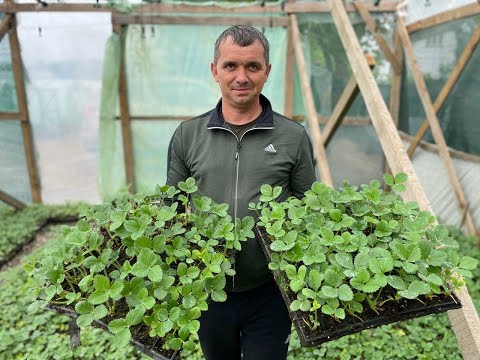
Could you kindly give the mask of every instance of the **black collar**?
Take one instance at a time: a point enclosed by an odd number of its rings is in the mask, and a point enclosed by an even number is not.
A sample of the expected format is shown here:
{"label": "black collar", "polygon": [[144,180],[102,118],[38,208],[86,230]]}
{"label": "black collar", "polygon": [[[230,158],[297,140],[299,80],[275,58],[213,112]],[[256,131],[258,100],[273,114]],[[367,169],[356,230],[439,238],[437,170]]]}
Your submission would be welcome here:
{"label": "black collar", "polygon": [[[270,102],[264,95],[260,94],[260,103],[263,109],[263,110],[255,125],[256,128],[263,127],[273,127],[273,111]],[[224,127],[225,122],[222,113],[222,99],[220,99],[217,104],[215,108],[212,112],[207,127]]]}

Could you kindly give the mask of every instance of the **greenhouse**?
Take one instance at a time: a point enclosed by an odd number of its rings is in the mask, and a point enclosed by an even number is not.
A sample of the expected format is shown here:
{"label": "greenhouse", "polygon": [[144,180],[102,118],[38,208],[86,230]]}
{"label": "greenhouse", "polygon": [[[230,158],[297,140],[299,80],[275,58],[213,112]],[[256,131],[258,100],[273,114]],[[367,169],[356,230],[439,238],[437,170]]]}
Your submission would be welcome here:
{"label": "greenhouse", "polygon": [[[480,49],[480,3],[475,0],[352,0],[220,1],[130,0],[94,1],[0,0],[0,323],[0,359],[217,359],[206,350],[204,312],[213,304],[227,303],[236,296],[235,277],[241,278],[241,257],[255,246],[265,258],[269,276],[286,305],[292,324],[286,359],[480,359],[480,192],[476,189],[480,179]],[[214,55],[215,43],[222,32],[234,25],[255,27],[269,42],[267,71],[255,123],[237,138],[235,160],[228,160],[229,150],[201,146],[200,134],[182,150],[187,158],[179,160],[175,140],[187,133],[187,127],[219,103],[220,119],[228,125],[225,92]],[[304,171],[295,181],[293,168],[286,187],[275,180],[278,161],[293,146],[310,148],[316,182],[298,197],[292,184],[309,179]],[[231,201],[206,191],[213,176],[194,176],[208,149],[219,161],[236,165],[235,196]],[[247,148],[242,139],[251,140],[265,111],[264,96],[270,101],[277,134],[283,129],[279,119],[289,118],[290,139],[265,142],[261,156],[237,162]],[[265,185],[243,192],[256,194],[247,209],[236,210],[244,200],[238,193],[239,169]],[[198,156],[180,182],[171,183],[174,160],[185,166],[197,150]],[[238,333],[243,359],[271,359],[248,349],[246,328]],[[225,180],[217,193],[229,191],[229,165],[204,164]],[[403,306],[423,307],[419,315],[398,310]],[[233,45],[245,51],[262,42],[259,37],[252,43]],[[243,168],[248,162],[262,164],[252,175]],[[317,335],[325,322],[334,324],[321,335]]]}

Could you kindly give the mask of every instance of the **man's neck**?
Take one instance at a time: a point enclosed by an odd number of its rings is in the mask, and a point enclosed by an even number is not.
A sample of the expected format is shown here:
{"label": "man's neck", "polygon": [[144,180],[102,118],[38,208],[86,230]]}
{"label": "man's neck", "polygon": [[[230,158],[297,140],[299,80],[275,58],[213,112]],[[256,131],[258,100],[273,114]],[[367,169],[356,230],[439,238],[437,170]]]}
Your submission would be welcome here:
{"label": "man's neck", "polygon": [[240,108],[236,108],[229,106],[226,102],[222,101],[222,114],[225,121],[232,124],[237,125],[243,125],[253,121],[260,115],[262,111],[262,107],[258,101],[254,106],[244,109]]}

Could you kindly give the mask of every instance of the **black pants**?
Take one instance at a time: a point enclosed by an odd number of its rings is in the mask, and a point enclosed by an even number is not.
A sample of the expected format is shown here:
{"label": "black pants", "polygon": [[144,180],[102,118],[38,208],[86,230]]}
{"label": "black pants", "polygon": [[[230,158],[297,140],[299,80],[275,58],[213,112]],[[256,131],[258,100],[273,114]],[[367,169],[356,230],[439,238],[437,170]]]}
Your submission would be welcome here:
{"label": "black pants", "polygon": [[199,335],[201,346],[206,360],[285,360],[288,349],[288,339],[291,329],[291,325],[287,308],[275,283],[271,282],[249,291],[237,293],[228,293],[226,302],[210,302],[208,311],[202,314]]}

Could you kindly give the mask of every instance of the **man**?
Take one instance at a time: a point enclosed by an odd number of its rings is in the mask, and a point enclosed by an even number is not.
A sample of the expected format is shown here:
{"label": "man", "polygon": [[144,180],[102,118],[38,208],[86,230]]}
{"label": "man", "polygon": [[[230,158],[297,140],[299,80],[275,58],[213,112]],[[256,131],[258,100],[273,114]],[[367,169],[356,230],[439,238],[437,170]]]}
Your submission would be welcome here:
{"label": "man", "polygon": [[[315,180],[312,150],[307,134],[302,126],[273,111],[269,101],[261,92],[271,70],[268,41],[262,33],[252,27],[234,26],[224,31],[216,41],[211,72],[221,91],[222,96],[215,109],[181,124],[173,135],[169,148],[168,172],[167,183],[173,186],[191,176],[196,179],[199,194],[209,196],[216,202],[229,204],[229,212],[233,219],[256,215],[247,208],[250,202],[258,202],[261,184],[283,187],[280,202],[292,195],[300,198]],[[237,254],[235,264],[236,275],[226,283],[227,301],[221,303],[211,302],[208,311],[202,315],[199,336],[203,352],[207,360],[240,360],[243,353],[243,360],[278,360],[286,358],[291,324],[286,306],[274,282],[257,239],[250,239],[242,244],[242,251]]]}

